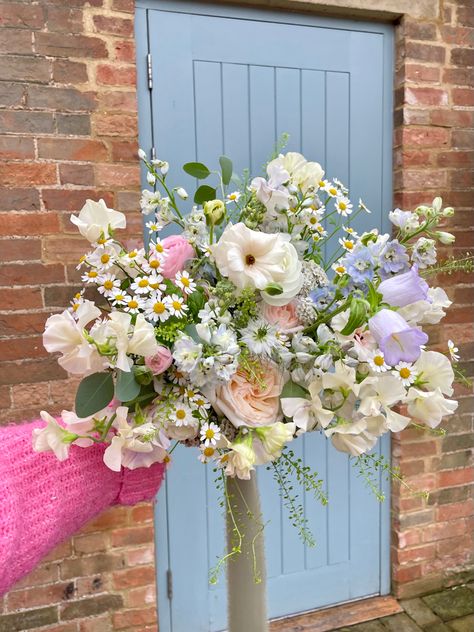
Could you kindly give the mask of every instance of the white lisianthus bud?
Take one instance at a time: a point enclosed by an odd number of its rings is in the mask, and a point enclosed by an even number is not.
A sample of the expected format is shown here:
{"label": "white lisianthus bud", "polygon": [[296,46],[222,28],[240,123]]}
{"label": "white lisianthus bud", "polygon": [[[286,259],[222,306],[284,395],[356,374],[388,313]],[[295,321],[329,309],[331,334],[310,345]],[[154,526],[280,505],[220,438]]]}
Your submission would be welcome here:
{"label": "white lisianthus bud", "polygon": [[441,211],[442,205],[442,198],[440,197],[435,197],[432,203],[432,207],[435,212],[438,213]]}
{"label": "white lisianthus bud", "polygon": [[450,217],[454,215],[454,208],[450,207],[446,207],[443,211],[442,213],[443,217]]}
{"label": "white lisianthus bud", "polygon": [[166,175],[168,173],[169,169],[169,163],[165,161],[162,161],[161,164],[160,169],[160,173],[161,171],[162,175]]}
{"label": "white lisianthus bud", "polygon": [[445,245],[449,245],[453,244],[455,240],[455,236],[452,234],[448,232],[441,231],[437,231],[435,234],[436,238],[443,244]]}
{"label": "white lisianthus bud", "polygon": [[203,207],[204,213],[209,223],[213,225],[219,224],[223,217],[225,212],[225,203],[218,199],[206,202]]}
{"label": "white lisianthus bud", "polygon": [[152,186],[154,185],[156,181],[156,177],[150,172],[148,172],[147,175],[147,180],[148,184],[152,185]]}
{"label": "white lisianthus bud", "polygon": [[182,199],[185,200],[188,198],[188,194],[186,190],[182,187],[178,187],[176,190],[177,195]]}
{"label": "white lisianthus bud", "polygon": [[138,151],[138,157],[142,160],[146,160],[147,156],[145,151],[141,148]]}

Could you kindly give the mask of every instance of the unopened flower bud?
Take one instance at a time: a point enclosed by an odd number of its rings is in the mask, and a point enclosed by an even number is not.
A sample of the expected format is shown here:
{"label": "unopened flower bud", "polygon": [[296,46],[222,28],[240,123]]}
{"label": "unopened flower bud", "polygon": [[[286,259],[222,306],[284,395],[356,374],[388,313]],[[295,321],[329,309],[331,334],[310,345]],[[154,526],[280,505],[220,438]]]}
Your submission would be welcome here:
{"label": "unopened flower bud", "polygon": [[147,182],[152,186],[154,185],[156,181],[156,177],[150,172],[148,172],[147,175]]}
{"label": "unopened flower bud", "polygon": [[442,213],[443,217],[452,217],[454,214],[454,208],[452,207],[446,207],[443,211]]}
{"label": "unopened flower bud", "polygon": [[440,197],[435,197],[432,203],[433,210],[437,213],[438,213],[441,211],[442,205],[442,198]]}
{"label": "unopened flower bud", "polygon": [[203,208],[205,216],[210,224],[215,225],[220,223],[224,216],[225,210],[225,204],[221,200],[212,200],[205,203]]}
{"label": "unopened flower bud", "polygon": [[182,199],[185,200],[188,198],[188,194],[186,190],[182,187],[178,187],[176,190],[177,195]]}
{"label": "unopened flower bud", "polygon": [[440,242],[445,245],[449,245],[453,244],[455,240],[455,236],[448,232],[438,231],[434,234]]}
{"label": "unopened flower bud", "polygon": [[138,151],[138,157],[142,160],[146,160],[147,156],[145,151],[144,150],[140,148]]}

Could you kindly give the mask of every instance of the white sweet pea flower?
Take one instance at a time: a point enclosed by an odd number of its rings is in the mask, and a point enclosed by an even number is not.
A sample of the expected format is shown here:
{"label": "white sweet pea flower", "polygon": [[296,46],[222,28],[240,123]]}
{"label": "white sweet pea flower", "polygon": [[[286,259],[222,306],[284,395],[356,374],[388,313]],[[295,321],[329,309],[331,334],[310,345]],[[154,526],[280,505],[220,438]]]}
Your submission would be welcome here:
{"label": "white sweet pea flower", "polygon": [[441,391],[438,387],[433,391],[426,392],[413,387],[409,389],[407,397],[408,407],[408,411],[411,416],[433,428],[437,427],[441,422],[443,417],[454,413],[458,406],[457,401],[444,398]]}
{"label": "white sweet pea flower", "polygon": [[286,171],[290,176],[292,184],[298,186],[305,194],[309,189],[317,190],[324,176],[324,171],[319,163],[307,161],[303,155],[297,152],[287,152],[285,155],[281,154],[269,163],[269,168],[277,167]]}
{"label": "white sweet pea flower", "polygon": [[289,180],[290,175],[281,165],[269,163],[267,169],[267,173],[269,177],[268,181],[261,177],[257,177],[253,179],[250,185],[250,190],[254,191],[258,200],[264,204],[268,211],[272,213],[276,211],[289,208],[289,192],[283,185]]}
{"label": "white sweet pea flower", "polygon": [[299,434],[312,430],[318,425],[325,428],[330,424],[334,417],[334,413],[324,408],[319,395],[321,388],[321,380],[314,380],[309,386],[310,399],[300,398],[281,398],[281,405],[284,416],[292,418],[294,423],[300,430]]}
{"label": "white sweet pea flower", "polygon": [[[262,291],[262,296],[265,302],[275,305],[286,305],[299,291],[303,281],[301,270],[301,263],[294,247],[289,241],[289,235],[277,234],[269,234],[249,229],[245,224],[239,223],[235,225],[228,225],[224,231],[218,243],[211,247],[218,268],[222,275],[227,277],[239,288],[252,287]],[[280,286],[282,292],[275,296],[271,296],[263,290],[272,283]]]}
{"label": "white sweet pea flower", "polygon": [[398,310],[409,324],[438,324],[446,314],[444,310],[450,307],[452,302],[448,297],[445,291],[440,287],[428,288],[428,293],[427,300],[421,300],[405,306]]}
{"label": "white sweet pea flower", "polygon": [[415,362],[414,366],[419,378],[423,383],[423,388],[434,389],[438,388],[445,395],[451,396],[454,392],[452,386],[454,379],[454,372],[450,361],[444,354],[433,351],[422,351],[419,359]]}
{"label": "white sweet pea flower", "polygon": [[250,440],[244,440],[240,442],[232,443],[230,447],[230,451],[224,456],[226,465],[225,472],[227,476],[230,476],[249,480],[251,471],[255,469],[254,467],[256,463],[256,456]]}
{"label": "white sweet pea flower", "polygon": [[59,352],[63,355],[58,359],[58,363],[68,372],[77,375],[84,375],[99,371],[107,365],[104,358],[100,356],[95,346],[89,343],[84,336],[84,328],[90,321],[99,317],[101,312],[92,301],[85,300],[79,306],[75,313],[75,319],[67,309],[60,314],[55,314],[47,319],[43,336],[43,343],[46,350],[51,353]]}
{"label": "white sweet pea flower", "polygon": [[334,447],[340,451],[347,452],[353,456],[358,456],[371,450],[376,443],[378,437],[386,431],[386,421],[384,415],[377,415],[372,417],[366,417],[353,422],[340,423],[335,426],[325,430],[326,436],[331,437]]}
{"label": "white sweet pea flower", "polygon": [[285,445],[293,440],[296,427],[294,423],[289,423],[277,422],[269,426],[255,429],[255,433],[259,440],[253,440],[253,447],[256,457],[256,464],[259,465],[273,461],[279,458]]}
{"label": "white sweet pea flower", "polygon": [[51,415],[45,411],[41,411],[40,415],[47,425],[42,428],[37,428],[33,429],[33,449],[37,452],[53,452],[59,461],[63,461],[67,459],[69,454],[69,449],[71,442],[75,436],[58,424],[56,420]]}
{"label": "white sweet pea flower", "polygon": [[118,228],[122,229],[126,227],[126,218],[123,213],[108,208],[103,198],[97,202],[88,199],[78,215],[80,216],[71,215],[71,222],[77,226],[81,234],[91,243],[95,242],[103,235],[107,237],[110,236],[110,231]]}

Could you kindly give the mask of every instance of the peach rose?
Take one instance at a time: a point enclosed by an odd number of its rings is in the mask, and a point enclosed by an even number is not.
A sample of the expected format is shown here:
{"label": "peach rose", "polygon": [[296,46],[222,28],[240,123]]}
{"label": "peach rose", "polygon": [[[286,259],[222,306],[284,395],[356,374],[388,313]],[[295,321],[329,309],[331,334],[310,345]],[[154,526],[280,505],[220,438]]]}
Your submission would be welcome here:
{"label": "peach rose", "polygon": [[167,255],[164,261],[162,271],[163,276],[170,279],[175,277],[176,273],[184,268],[185,262],[195,256],[195,252],[193,248],[185,238],[180,235],[172,235],[163,239],[162,243],[166,251]]}
{"label": "peach rose", "polygon": [[241,426],[256,427],[270,425],[282,419],[282,413],[280,407],[280,396],[283,386],[283,376],[278,370],[276,366],[271,364],[262,365],[261,384],[250,381],[246,372],[240,369],[236,372],[229,382],[217,388],[210,398],[216,412],[221,413],[237,428]]}
{"label": "peach rose", "polygon": [[282,306],[273,306],[263,302],[262,309],[262,314],[265,320],[271,324],[276,326],[282,333],[288,334],[292,334],[302,330],[303,328],[297,316],[295,303],[291,302]]}
{"label": "peach rose", "polygon": [[145,358],[145,365],[151,370],[154,375],[158,375],[164,372],[172,363],[172,355],[170,351],[167,347],[163,346],[159,346],[157,352],[153,356],[149,356]]}

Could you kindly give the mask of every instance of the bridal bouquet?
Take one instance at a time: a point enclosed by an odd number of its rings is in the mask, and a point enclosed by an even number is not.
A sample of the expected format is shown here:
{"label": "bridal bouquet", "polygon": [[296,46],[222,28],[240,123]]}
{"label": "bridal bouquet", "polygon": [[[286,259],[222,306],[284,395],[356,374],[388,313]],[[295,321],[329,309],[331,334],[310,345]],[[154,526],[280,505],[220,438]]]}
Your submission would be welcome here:
{"label": "bridal bouquet", "polygon": [[[370,452],[383,433],[400,431],[411,424],[432,430],[457,409],[457,402],[451,399],[458,355],[451,340],[445,352],[428,350],[424,325],[439,323],[451,303],[442,287],[430,287],[425,279],[434,272],[456,268],[456,261],[437,265],[436,243],[451,244],[455,237],[438,229],[438,223],[455,212],[438,198],[412,212],[398,209],[389,213],[394,229],[392,236],[374,229],[358,235],[354,221],[358,214],[370,212],[362,201],[354,205],[345,186],[338,179],[327,180],[321,166],[294,152],[278,155],[267,163],[265,177],[236,177],[230,160],[222,155],[218,172],[198,162],[184,164],[184,171],[198,180],[210,181],[197,187],[192,208],[185,214],[187,191],[169,184],[167,162],[149,159],[140,151],[152,190],[142,191],[141,207],[148,236],[145,248],[129,248],[118,239],[118,231],[126,226],[125,215],[90,199],[72,221],[91,246],[79,263],[84,289],[73,298],[70,308],[47,319],[43,340],[48,352],[59,352],[58,362],[68,373],[84,377],[78,388],[75,411],[63,411],[59,421],[43,411],[46,427],[34,431],[33,444],[36,451],[53,451],[60,460],[67,459],[71,444],[85,448],[96,443],[105,443],[104,462],[111,469],[148,467],[155,462],[170,463],[172,451],[180,443],[197,448],[197,457],[227,476],[247,479],[257,465],[275,465],[284,458],[306,479],[312,475],[284,449],[292,440],[306,432],[321,432],[338,449],[358,458]],[[179,233],[163,237],[162,230],[173,223]]]}

